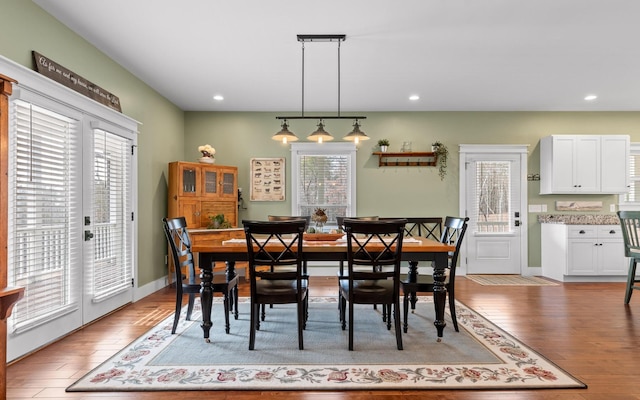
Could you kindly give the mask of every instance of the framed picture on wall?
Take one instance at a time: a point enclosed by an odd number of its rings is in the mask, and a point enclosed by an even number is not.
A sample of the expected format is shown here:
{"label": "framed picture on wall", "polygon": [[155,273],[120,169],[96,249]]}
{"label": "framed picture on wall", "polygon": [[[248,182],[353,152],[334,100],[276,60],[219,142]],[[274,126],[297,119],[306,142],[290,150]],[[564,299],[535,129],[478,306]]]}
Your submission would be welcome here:
{"label": "framed picture on wall", "polygon": [[250,161],[250,201],[285,201],[285,184],[286,180],[285,169],[285,158],[252,158]]}

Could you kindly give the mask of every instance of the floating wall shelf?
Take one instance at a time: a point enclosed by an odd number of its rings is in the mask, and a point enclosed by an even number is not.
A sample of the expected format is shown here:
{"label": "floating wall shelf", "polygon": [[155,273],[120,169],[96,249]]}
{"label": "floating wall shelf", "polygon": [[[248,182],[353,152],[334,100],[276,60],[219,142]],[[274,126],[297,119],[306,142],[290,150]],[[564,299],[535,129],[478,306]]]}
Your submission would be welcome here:
{"label": "floating wall shelf", "polygon": [[373,154],[379,156],[379,167],[382,166],[436,166],[437,162],[437,154],[432,152],[399,152],[395,153],[391,152],[374,152]]}

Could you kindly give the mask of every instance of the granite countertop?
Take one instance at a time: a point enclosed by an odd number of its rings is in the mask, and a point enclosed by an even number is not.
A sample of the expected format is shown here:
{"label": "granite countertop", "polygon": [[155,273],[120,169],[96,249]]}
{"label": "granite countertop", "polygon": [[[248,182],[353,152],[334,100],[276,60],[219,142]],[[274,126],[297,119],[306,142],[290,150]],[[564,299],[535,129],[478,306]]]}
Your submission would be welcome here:
{"label": "granite countertop", "polygon": [[538,223],[549,223],[573,225],[619,225],[620,223],[617,215],[613,214],[540,214],[538,217]]}

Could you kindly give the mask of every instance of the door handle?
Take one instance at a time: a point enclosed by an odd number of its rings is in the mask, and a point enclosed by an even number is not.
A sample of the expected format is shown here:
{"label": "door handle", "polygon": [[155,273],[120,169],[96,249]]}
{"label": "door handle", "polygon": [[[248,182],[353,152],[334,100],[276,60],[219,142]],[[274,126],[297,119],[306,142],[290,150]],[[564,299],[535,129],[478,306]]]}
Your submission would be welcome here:
{"label": "door handle", "polygon": [[520,221],[519,220],[515,220],[515,226],[518,227],[520,226]]}
{"label": "door handle", "polygon": [[84,240],[87,241],[88,241],[94,237],[94,235],[91,231],[87,230],[85,230],[84,233]]}

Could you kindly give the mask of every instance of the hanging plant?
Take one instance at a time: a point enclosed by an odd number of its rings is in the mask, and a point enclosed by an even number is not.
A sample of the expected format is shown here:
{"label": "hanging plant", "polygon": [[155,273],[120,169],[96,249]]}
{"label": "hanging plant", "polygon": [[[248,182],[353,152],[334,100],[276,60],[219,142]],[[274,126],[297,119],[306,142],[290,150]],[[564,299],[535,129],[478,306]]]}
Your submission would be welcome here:
{"label": "hanging plant", "polygon": [[442,142],[437,141],[432,143],[432,152],[436,154],[437,158],[438,168],[438,173],[442,181],[446,177],[447,160],[449,152],[447,148]]}

